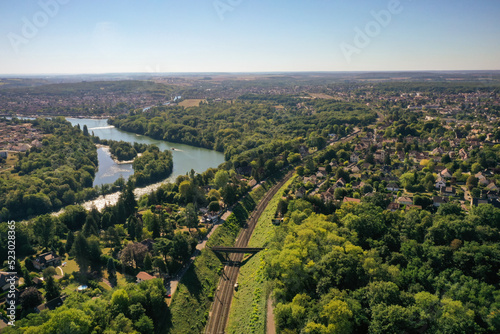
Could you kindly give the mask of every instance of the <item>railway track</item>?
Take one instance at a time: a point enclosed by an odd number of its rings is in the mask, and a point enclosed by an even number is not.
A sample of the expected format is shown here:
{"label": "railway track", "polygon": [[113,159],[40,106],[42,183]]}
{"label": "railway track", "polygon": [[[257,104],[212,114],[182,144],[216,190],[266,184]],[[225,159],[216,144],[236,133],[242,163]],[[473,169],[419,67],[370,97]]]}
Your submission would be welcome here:
{"label": "railway track", "polygon": [[[209,315],[208,323],[205,329],[205,334],[221,334],[225,333],[225,329],[227,322],[233,295],[233,290],[239,274],[239,264],[243,260],[244,254],[230,254],[229,259],[229,264],[225,266],[216,291],[211,311]],[[235,247],[247,247],[247,246],[258,220],[270,201],[278,191],[293,175],[293,171],[291,171],[278,183],[271,188],[265,195],[254,210],[249,218],[247,227],[241,231],[235,243]]]}

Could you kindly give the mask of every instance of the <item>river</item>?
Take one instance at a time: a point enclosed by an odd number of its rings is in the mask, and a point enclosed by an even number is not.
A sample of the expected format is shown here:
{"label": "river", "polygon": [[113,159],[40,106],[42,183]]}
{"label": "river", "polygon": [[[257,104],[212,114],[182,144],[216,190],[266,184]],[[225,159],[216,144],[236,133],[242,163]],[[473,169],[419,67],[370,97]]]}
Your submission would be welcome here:
{"label": "river", "polygon": [[[108,124],[106,119],[87,119],[65,118],[75,127],[78,123],[82,129],[85,124],[89,132],[103,139],[109,139],[119,141],[121,140],[132,143],[134,142],[157,145],[162,151],[169,150],[173,153],[173,171],[170,177],[163,181],[143,188],[136,188],[135,193],[138,197],[151,192],[158,188],[162,183],[174,181],[180,175],[184,175],[193,169],[197,172],[200,173],[210,168],[216,167],[224,162],[224,154],[216,151],[191,146],[153,139],[149,137],[136,134],[120,130]],[[99,169],[94,180],[94,186],[108,183],[112,183],[121,176],[126,179],[133,174],[132,164],[116,164],[111,158],[109,152],[106,148],[100,147],[98,150]],[[115,193],[84,203],[83,206],[88,209],[94,206],[100,210],[106,205],[114,205],[119,197],[119,193]]]}

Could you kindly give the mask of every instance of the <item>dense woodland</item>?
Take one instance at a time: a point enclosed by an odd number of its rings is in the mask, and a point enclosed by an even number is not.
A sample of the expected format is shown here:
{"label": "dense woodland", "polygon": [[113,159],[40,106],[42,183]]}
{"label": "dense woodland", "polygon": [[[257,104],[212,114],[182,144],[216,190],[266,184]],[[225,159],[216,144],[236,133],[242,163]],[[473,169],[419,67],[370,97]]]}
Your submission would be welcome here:
{"label": "dense woodland", "polygon": [[285,221],[276,232],[272,253],[266,260],[266,273],[274,283],[274,295],[277,299],[276,320],[281,333],[498,333],[500,311],[499,277],[500,261],[499,234],[500,210],[488,205],[481,205],[466,215],[457,204],[442,205],[435,216],[426,211],[390,212],[373,201],[359,204],[347,203],[329,216],[314,213],[313,205],[306,200],[290,200],[284,207]]}

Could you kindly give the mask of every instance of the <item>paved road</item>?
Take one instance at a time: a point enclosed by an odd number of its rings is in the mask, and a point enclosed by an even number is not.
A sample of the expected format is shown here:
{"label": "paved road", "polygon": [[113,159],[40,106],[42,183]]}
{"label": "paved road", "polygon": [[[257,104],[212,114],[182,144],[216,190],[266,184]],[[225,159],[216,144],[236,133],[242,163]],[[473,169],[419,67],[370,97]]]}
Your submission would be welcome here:
{"label": "paved road", "polygon": [[[230,262],[224,268],[223,274],[219,281],[219,284],[215,295],[214,300],[205,331],[206,334],[216,334],[225,333],[225,329],[227,322],[231,303],[233,295],[233,290],[239,274],[239,263],[243,260],[244,254],[230,254]],[[293,172],[289,172],[281,181],[270,189],[259,203],[248,220],[248,226],[241,231],[235,243],[235,247],[247,247],[249,241],[258,220],[270,201],[281,187],[293,176]]]}

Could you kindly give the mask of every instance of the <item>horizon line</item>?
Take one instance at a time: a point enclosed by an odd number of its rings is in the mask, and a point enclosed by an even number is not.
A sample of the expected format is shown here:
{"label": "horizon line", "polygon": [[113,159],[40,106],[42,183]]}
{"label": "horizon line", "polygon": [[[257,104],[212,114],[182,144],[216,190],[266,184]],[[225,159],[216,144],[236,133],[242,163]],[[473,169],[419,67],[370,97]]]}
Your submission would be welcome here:
{"label": "horizon line", "polygon": [[201,74],[205,75],[209,74],[216,75],[258,74],[296,74],[319,73],[325,74],[332,73],[344,73],[348,74],[363,73],[445,73],[468,72],[500,72],[500,69],[456,69],[452,70],[346,70],[342,71],[340,70],[336,71],[332,70],[318,71],[250,71],[207,71],[205,72],[201,71],[185,72],[181,71],[175,72],[100,72],[78,73],[0,73],[0,76],[82,76],[89,75],[87,76],[104,75],[147,75],[151,76],[160,75],[190,75]]}

